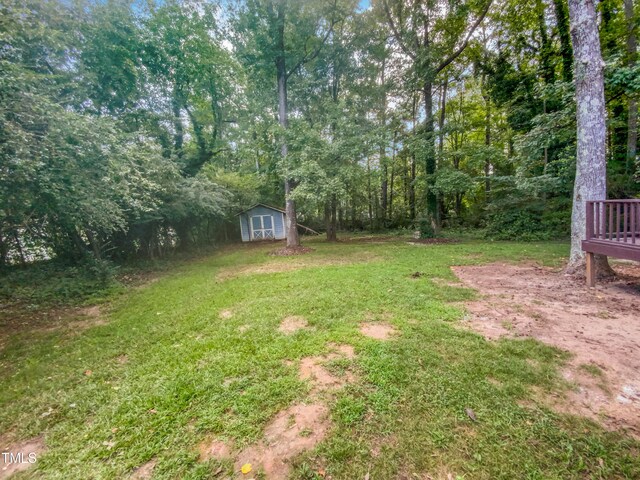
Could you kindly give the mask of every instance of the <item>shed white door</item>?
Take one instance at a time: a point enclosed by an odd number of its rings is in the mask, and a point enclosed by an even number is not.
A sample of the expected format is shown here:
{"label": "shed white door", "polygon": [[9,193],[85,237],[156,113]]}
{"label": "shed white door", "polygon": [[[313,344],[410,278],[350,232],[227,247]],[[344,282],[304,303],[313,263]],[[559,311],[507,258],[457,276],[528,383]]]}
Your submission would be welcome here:
{"label": "shed white door", "polygon": [[252,237],[253,240],[268,239],[275,239],[274,228],[274,221],[272,215],[256,215],[251,217]]}

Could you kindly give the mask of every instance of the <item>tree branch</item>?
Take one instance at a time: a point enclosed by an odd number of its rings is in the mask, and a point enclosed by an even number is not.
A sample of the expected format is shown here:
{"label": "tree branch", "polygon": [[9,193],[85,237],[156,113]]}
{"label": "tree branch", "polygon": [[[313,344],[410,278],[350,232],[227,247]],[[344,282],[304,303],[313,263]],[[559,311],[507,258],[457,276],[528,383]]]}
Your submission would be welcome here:
{"label": "tree branch", "polygon": [[488,0],[486,5],[484,9],[471,27],[466,36],[464,41],[461,46],[439,65],[435,72],[436,75],[445,68],[455,60],[467,47],[471,37],[477,28],[483,20],[488,12],[489,9],[492,4],[492,0]]}
{"label": "tree branch", "polygon": [[388,0],[383,0],[383,4],[386,15],[393,33],[393,35],[404,53],[414,60],[416,59],[416,54],[409,49],[406,45],[402,39],[391,14],[387,1]]}
{"label": "tree branch", "polygon": [[306,41],[305,44],[305,54],[289,72],[285,74],[285,79],[287,79],[299,68],[306,63],[307,63],[317,57],[320,52],[325,44],[329,36],[332,33],[337,22],[335,18],[335,13],[337,6],[337,0],[334,0],[334,4],[332,9],[333,15],[329,27],[322,40],[315,50],[310,54],[306,52]]}

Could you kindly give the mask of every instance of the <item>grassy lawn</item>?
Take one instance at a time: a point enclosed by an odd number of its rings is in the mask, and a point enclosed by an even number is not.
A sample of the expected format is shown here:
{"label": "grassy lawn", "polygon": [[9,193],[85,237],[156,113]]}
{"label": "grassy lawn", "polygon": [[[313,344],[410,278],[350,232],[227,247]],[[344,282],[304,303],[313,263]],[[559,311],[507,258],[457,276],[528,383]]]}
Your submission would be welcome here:
{"label": "grassy lawn", "polygon": [[[351,371],[353,380],[329,400],[331,431],[318,447],[295,458],[292,478],[320,478],[318,470],[335,479],[447,478],[500,479],[640,478],[640,443],[607,431],[584,419],[557,414],[535,400],[544,392],[563,393],[568,387],[557,374],[567,355],[530,339],[490,342],[458,325],[465,312],[460,302],[474,297],[474,291],[446,283],[455,281],[449,266],[484,262],[533,260],[549,264],[558,263],[569,250],[565,244],[466,243],[437,245],[411,245],[400,239],[389,242],[343,242],[333,245],[316,240],[306,243],[316,251],[300,257],[272,257],[265,254],[275,246],[240,246],[180,265],[154,283],[131,289],[101,307],[106,321],[90,328],[16,333],[0,352],[0,431],[24,439],[44,435],[46,450],[33,470],[21,473],[17,478],[127,478],[136,467],[156,458],[154,478],[225,478],[236,475],[232,460],[199,460],[198,446],[204,439],[217,438],[240,448],[260,440],[269,421],[288,406],[306,399],[312,387],[298,376],[298,365],[302,358],[327,354],[331,344],[352,344],[357,355],[331,366],[337,373]],[[363,336],[358,329],[362,321],[390,323],[398,334],[385,342]],[[303,316],[309,326],[287,336],[277,329],[283,317]],[[470,419],[466,409],[474,410],[477,421]],[[425,274],[413,279],[416,270]]]}

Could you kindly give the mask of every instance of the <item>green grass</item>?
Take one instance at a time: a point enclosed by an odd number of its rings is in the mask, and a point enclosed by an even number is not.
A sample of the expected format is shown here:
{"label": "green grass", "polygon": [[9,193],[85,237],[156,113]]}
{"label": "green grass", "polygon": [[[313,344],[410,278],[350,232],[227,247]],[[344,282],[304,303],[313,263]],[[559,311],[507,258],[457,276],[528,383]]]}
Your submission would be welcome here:
{"label": "green grass", "polygon": [[[329,352],[330,342],[354,345],[356,378],[331,401],[332,432],[316,449],[296,459],[293,478],[317,478],[320,467],[335,479],[373,478],[422,478],[507,479],[636,478],[640,477],[639,442],[605,430],[585,419],[558,414],[535,402],[535,392],[563,392],[569,387],[557,374],[567,355],[533,340],[503,340],[493,343],[457,325],[464,312],[460,302],[474,297],[474,291],[433,281],[434,277],[454,281],[449,266],[484,262],[532,260],[551,265],[560,263],[568,248],[562,243],[506,243],[468,242],[456,244],[415,246],[398,239],[388,243],[345,242],[333,245],[318,241],[308,242],[316,251],[302,257],[270,257],[265,254],[274,246],[240,247],[182,264],[156,282],[121,294],[104,307],[109,323],[81,331],[69,330],[16,333],[0,352],[0,429],[22,439],[44,434],[47,448],[34,470],[21,474],[25,478],[126,478],[136,466],[156,457],[155,478],[206,479],[222,465],[221,479],[233,474],[231,462],[198,462],[197,444],[212,436],[233,441],[237,448],[259,440],[268,421],[284,408],[307,397],[310,385],[298,379],[297,360]],[[361,336],[357,327],[364,319],[384,319],[401,333],[384,343]],[[287,315],[303,315],[311,327],[286,336],[278,331],[279,322]],[[351,367],[338,360],[328,366],[337,372]],[[479,421],[473,422],[464,411],[472,408]],[[231,310],[231,318],[219,318],[222,310]],[[425,273],[419,278],[410,278],[416,270]]]}

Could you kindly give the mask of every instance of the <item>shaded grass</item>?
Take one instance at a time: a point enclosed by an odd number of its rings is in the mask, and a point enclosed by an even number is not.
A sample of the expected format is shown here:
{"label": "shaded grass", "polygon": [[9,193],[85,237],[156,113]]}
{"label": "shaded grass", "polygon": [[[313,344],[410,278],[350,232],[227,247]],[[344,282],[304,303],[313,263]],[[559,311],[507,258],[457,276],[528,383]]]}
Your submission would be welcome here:
{"label": "shaded grass", "polygon": [[[348,343],[356,348],[357,381],[344,388],[331,405],[334,429],[317,450],[297,458],[294,478],[315,478],[320,467],[335,478],[399,478],[403,475],[460,476],[464,478],[634,478],[639,476],[638,443],[579,418],[556,414],[535,403],[531,389],[560,392],[568,388],[557,373],[568,355],[532,340],[488,341],[455,325],[464,312],[457,302],[472,299],[476,293],[463,287],[442,285],[437,279],[456,281],[449,266],[494,261],[533,261],[557,266],[568,248],[562,243],[527,244],[474,242],[440,245],[409,245],[401,239],[385,243],[342,243],[333,245],[314,240],[312,254],[294,258],[266,256],[272,246],[238,247],[179,266],[157,282],[114,298],[108,310],[109,323],[76,334],[44,332],[11,340],[1,352],[0,429],[22,439],[44,433],[48,450],[38,461],[37,470],[23,475],[50,478],[124,478],[137,466],[156,457],[155,478],[210,478],[220,465],[231,475],[231,463],[198,462],[197,443],[213,436],[233,441],[238,448],[260,439],[265,425],[277,412],[306,397],[310,385],[297,379],[297,360],[329,352],[329,343]],[[357,328],[363,320],[391,323],[402,335],[384,343],[363,337]],[[303,315],[310,327],[286,336],[277,331],[280,320],[288,315]],[[265,265],[293,262],[308,262],[310,266],[265,274]],[[220,280],[219,271],[244,268],[242,276]],[[464,410],[472,409],[479,421],[473,422]],[[415,270],[425,274],[417,280],[409,276]],[[331,368],[338,371],[347,367],[335,361]],[[231,311],[230,318],[220,318],[222,309]],[[251,274],[250,266],[260,267],[260,274]]]}

